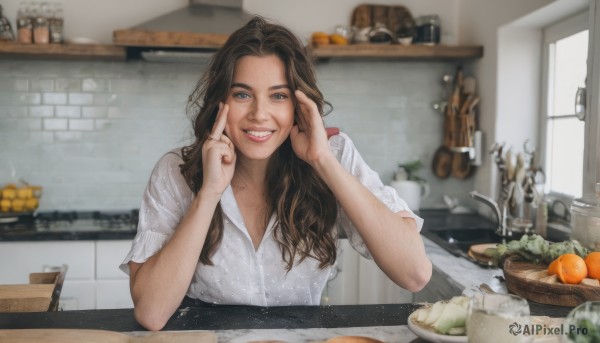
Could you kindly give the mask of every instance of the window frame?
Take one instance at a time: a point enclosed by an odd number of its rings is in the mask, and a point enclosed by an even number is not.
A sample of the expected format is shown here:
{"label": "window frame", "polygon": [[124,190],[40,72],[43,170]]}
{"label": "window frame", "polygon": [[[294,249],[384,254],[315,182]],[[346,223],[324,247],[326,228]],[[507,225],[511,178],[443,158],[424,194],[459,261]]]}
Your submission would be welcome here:
{"label": "window frame", "polygon": [[[550,60],[551,56],[550,44],[577,33],[589,29],[588,53],[587,82],[586,87],[588,96],[586,101],[589,102],[592,93],[590,87],[591,74],[590,66],[592,43],[592,30],[590,20],[593,14],[591,6],[589,9],[579,13],[562,19],[546,27],[542,31],[543,56],[542,67],[542,80],[540,105],[538,145],[540,154],[540,163],[545,168],[547,160],[546,156],[547,150],[546,141],[548,134],[547,129],[549,120],[547,116],[551,97],[550,90],[548,86]],[[582,181],[582,194],[585,195],[586,184],[591,183],[588,179],[590,176],[589,169],[586,173],[586,167],[588,159],[585,149],[590,145],[590,138],[588,134],[588,128],[592,126],[591,119],[591,110],[589,104],[586,105],[586,117],[584,130],[585,134],[584,141],[584,161]],[[549,185],[545,184],[545,190],[546,196],[552,199],[560,200],[566,204],[570,203],[574,197],[566,194],[549,191]],[[592,0],[591,3],[595,1],[600,3],[600,0]]]}

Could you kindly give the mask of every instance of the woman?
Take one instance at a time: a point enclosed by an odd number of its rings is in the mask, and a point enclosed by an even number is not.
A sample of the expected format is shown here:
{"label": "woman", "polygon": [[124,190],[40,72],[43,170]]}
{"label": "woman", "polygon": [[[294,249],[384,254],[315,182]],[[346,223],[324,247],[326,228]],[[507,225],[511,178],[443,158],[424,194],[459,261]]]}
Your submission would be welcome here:
{"label": "woman", "polygon": [[270,306],[285,305],[317,305],[335,259],[338,227],[345,231],[354,248],[366,257],[371,257],[392,281],[410,291],[419,291],[431,277],[431,264],[426,256],[419,232],[423,220],[412,213],[392,189],[383,185],[377,174],[366,165],[347,136],[342,133],[328,138],[322,119],[324,99],[317,87],[313,67],[301,43],[289,30],[256,17],[232,35],[217,53],[190,99],[190,106],[197,114],[194,122],[195,142],[191,145],[168,153],[159,160],[153,171],[142,201],[138,231],[130,252],[121,266],[130,276],[136,320],[149,330],[160,330],[186,296],[212,303]]}

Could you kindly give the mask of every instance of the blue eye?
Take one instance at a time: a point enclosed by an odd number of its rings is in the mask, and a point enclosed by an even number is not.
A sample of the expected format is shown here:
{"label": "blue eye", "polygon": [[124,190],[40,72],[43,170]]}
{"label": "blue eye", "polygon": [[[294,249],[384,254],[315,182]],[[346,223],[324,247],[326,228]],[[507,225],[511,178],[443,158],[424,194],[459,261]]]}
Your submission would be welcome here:
{"label": "blue eye", "polygon": [[233,95],[235,98],[244,99],[250,98],[250,95],[248,93],[244,92],[236,92],[238,93],[234,93]]}
{"label": "blue eye", "polygon": [[276,93],[272,95],[273,98],[277,100],[283,100],[288,98],[288,96],[286,94],[282,93]]}

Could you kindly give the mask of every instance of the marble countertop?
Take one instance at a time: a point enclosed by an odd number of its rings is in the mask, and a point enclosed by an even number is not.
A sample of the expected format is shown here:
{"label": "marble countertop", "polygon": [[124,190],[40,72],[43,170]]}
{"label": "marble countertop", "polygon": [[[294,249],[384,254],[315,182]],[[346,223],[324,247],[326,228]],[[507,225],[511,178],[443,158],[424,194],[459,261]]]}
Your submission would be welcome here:
{"label": "marble countertop", "polygon": [[495,291],[501,293],[507,293],[506,285],[501,280],[503,277],[503,271],[498,268],[481,266],[471,261],[464,258],[455,256],[449,253],[437,244],[425,237],[423,238],[427,254],[435,268],[441,273],[446,276],[461,289],[466,290],[476,287],[483,283],[487,284]]}

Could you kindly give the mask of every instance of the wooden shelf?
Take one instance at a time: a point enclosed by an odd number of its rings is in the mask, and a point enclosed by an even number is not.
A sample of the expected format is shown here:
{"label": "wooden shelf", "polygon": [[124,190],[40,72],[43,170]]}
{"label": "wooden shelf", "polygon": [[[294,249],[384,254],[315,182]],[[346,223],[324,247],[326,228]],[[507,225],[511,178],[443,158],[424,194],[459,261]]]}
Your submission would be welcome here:
{"label": "wooden shelf", "polygon": [[112,45],[90,44],[22,44],[10,42],[0,42],[0,58],[16,58],[39,59],[66,60],[95,60],[118,61],[126,61],[126,48]]}
{"label": "wooden shelf", "polygon": [[126,29],[113,31],[113,45],[129,47],[170,48],[194,48],[217,49],[224,45],[229,36],[222,34],[183,32],[156,31],[136,29]]}
{"label": "wooden shelf", "polygon": [[477,46],[423,45],[410,45],[372,44],[355,44],[351,45],[331,45],[316,47],[308,47],[314,57],[318,59],[341,58],[362,58],[409,59],[419,60],[428,59],[432,60],[457,59],[474,59],[483,57],[483,46]]}

